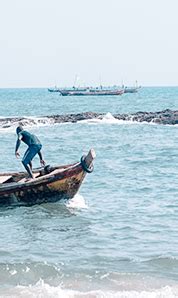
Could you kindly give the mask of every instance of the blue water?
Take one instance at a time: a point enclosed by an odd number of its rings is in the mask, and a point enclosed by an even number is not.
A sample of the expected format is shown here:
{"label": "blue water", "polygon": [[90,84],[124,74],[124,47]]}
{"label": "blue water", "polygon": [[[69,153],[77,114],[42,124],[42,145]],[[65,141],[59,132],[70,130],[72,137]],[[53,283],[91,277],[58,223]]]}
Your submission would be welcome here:
{"label": "blue water", "polygon": [[[37,134],[42,142],[44,158],[49,164],[63,164],[78,161],[90,148],[94,148],[96,152],[95,169],[92,174],[88,174],[79,192],[74,199],[68,202],[38,205],[32,207],[0,208],[0,224],[1,228],[0,249],[0,297],[19,297],[178,297],[178,147],[177,126],[168,126],[152,124],[115,121],[110,117],[102,121],[70,123],[55,125],[51,124],[27,126],[29,130]],[[137,94],[125,94],[117,97],[63,97],[56,93],[50,93],[45,89],[0,89],[1,117],[26,116],[36,117],[57,114],[76,113],[89,111],[114,114],[119,113],[131,113],[139,111],[160,111],[168,108],[174,110],[178,109],[178,88],[174,87],[141,88]],[[0,129],[1,145],[0,149],[1,161],[1,171],[22,170],[22,164],[14,157],[14,149],[16,140],[15,126],[5,129]],[[26,148],[23,144],[20,149],[22,156]],[[34,165],[39,166],[38,158],[34,159]]]}

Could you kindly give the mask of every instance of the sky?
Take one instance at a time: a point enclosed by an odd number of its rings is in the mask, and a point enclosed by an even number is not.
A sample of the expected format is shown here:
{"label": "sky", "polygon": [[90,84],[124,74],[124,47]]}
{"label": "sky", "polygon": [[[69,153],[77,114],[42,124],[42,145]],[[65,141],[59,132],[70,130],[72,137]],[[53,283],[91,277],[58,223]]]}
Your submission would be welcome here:
{"label": "sky", "polygon": [[134,84],[136,80],[140,86],[178,86],[178,0],[0,0],[0,88],[32,87],[73,86],[77,76],[77,85],[119,85],[123,83],[128,86]]}

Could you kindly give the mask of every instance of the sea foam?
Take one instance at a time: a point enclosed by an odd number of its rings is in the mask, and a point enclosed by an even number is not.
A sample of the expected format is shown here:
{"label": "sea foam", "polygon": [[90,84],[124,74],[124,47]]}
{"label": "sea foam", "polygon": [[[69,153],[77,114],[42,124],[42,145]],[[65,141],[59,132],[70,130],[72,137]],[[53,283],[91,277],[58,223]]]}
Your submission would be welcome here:
{"label": "sea foam", "polygon": [[19,297],[34,298],[38,297],[41,298],[45,297],[46,298],[174,298],[178,297],[178,287],[171,287],[167,286],[159,289],[147,291],[142,291],[140,292],[132,290],[133,291],[106,291],[100,290],[82,291],[78,291],[70,289],[64,289],[60,286],[55,287],[45,283],[41,280],[35,285],[31,286],[17,286],[17,287],[2,291],[1,289],[0,293],[1,297],[11,297],[15,298]]}
{"label": "sea foam", "polygon": [[83,196],[79,194],[77,194],[73,197],[75,198],[73,198],[68,201],[67,200],[66,206],[67,208],[82,209],[87,209],[88,207]]}

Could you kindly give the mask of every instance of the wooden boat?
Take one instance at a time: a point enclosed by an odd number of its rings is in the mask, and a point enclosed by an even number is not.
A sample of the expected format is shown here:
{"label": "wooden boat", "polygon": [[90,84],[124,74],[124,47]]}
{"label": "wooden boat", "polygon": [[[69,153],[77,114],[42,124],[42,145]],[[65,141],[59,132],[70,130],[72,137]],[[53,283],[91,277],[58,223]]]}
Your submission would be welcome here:
{"label": "wooden boat", "polygon": [[10,173],[4,173],[0,174],[0,206],[9,206],[24,205],[31,206],[29,205],[39,204],[47,202],[55,202],[63,199],[67,200],[73,198],[79,189],[87,173],[93,172],[93,161],[95,157],[95,153],[94,149],[91,149],[86,156],[82,156],[81,161],[76,163],[62,166],[46,166],[43,168],[39,168],[33,171],[36,178],[28,181],[26,172]]}
{"label": "wooden boat", "polygon": [[64,88],[57,88],[56,86],[53,88],[48,88],[48,91],[51,92],[61,92],[59,93],[66,92],[80,91],[82,92],[86,91],[88,87],[78,87]]}
{"label": "wooden boat", "polygon": [[60,92],[59,88],[56,87],[56,86],[53,88],[48,88],[48,91],[51,92]]}
{"label": "wooden boat", "polygon": [[124,93],[137,93],[139,88],[137,87],[125,87],[124,89]]}
{"label": "wooden boat", "polygon": [[72,91],[68,91],[66,90],[60,91],[63,96],[96,96],[96,95],[100,96],[117,95],[122,95],[124,92],[124,90],[99,90],[95,89],[94,91],[94,89],[92,90],[80,91],[76,90]]}
{"label": "wooden boat", "polygon": [[138,86],[138,84],[137,79],[134,86],[130,86],[130,87],[122,85],[123,90],[124,88],[124,93],[134,93],[138,92],[138,91],[141,87],[142,86]]}

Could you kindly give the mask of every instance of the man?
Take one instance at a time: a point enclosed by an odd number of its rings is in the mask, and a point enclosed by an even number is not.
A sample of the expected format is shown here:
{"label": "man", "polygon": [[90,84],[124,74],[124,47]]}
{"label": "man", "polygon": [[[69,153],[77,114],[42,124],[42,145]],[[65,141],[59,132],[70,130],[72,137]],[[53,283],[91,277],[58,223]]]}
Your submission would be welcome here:
{"label": "man", "polygon": [[15,154],[17,158],[20,156],[18,150],[22,141],[29,146],[25,153],[22,160],[22,164],[23,164],[28,173],[30,178],[34,178],[32,171],[32,160],[37,153],[39,156],[41,165],[44,166],[45,164],[45,162],[42,157],[41,151],[42,145],[39,140],[35,135],[30,133],[27,131],[23,130],[23,128],[21,125],[17,127],[16,132],[18,137],[17,138],[16,146],[15,150]]}

